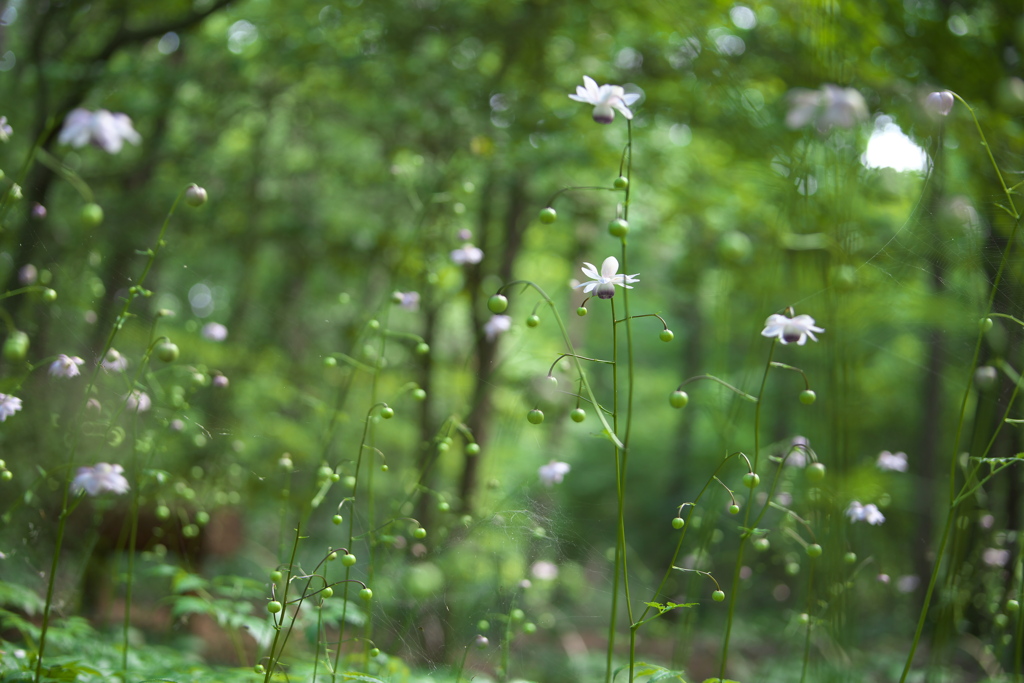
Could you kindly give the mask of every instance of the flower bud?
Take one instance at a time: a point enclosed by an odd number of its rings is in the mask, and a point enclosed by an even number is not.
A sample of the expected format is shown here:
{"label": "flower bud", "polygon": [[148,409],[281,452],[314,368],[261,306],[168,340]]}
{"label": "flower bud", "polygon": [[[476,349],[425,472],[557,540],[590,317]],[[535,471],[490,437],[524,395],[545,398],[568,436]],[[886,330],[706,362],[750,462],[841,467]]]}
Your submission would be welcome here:
{"label": "flower bud", "polygon": [[495,294],[490,297],[488,301],[488,309],[495,314],[501,314],[508,308],[508,298],[500,294]]}
{"label": "flower bud", "polygon": [[480,444],[474,442],[466,445],[465,450],[466,454],[472,456],[478,455],[481,450]]}
{"label": "flower bud", "polygon": [[413,537],[420,540],[425,538],[427,536],[427,532],[425,528],[419,527],[413,531]]}
{"label": "flower bud", "polygon": [[816,400],[816,394],[813,390],[807,389],[800,393],[799,398],[800,402],[805,405],[809,405],[813,404]]}
{"label": "flower bud", "polygon": [[527,326],[533,328],[537,327],[540,323],[540,318],[535,314],[528,316],[526,323]]}
{"label": "flower bud", "polygon": [[168,363],[175,361],[179,356],[179,349],[177,345],[169,341],[164,341],[157,345],[156,350],[157,357],[162,361]]}
{"label": "flower bud", "polygon": [[551,224],[555,222],[557,218],[557,214],[554,208],[550,207],[546,207],[540,211],[539,218],[540,222],[546,224]]}
{"label": "flower bud", "polygon": [[359,593],[360,598],[368,602],[372,599],[373,595],[371,588],[363,588]]}
{"label": "flower bud", "polygon": [[978,391],[987,393],[995,388],[998,382],[998,373],[995,367],[991,366],[980,366],[975,370],[974,377],[974,383]]}
{"label": "flower bud", "polygon": [[721,602],[725,600],[725,593],[721,590],[715,590],[712,595],[713,600],[717,602]]}
{"label": "flower bud", "polygon": [[744,486],[751,489],[756,488],[758,485],[760,480],[758,474],[752,472],[748,472],[748,473],[744,475],[742,481]]}
{"label": "flower bud", "polygon": [[489,646],[489,642],[488,638],[482,635],[477,635],[475,639],[475,646],[479,649],[485,649]]}
{"label": "flower bud", "polygon": [[29,345],[29,337],[25,332],[18,330],[14,330],[8,336],[3,345],[3,357],[10,362],[18,362],[22,361],[26,358]]}
{"label": "flower bud", "polygon": [[31,217],[35,220],[41,220],[45,219],[47,215],[47,211],[46,207],[39,203],[35,203],[31,210]]}
{"label": "flower bud", "polygon": [[629,231],[629,225],[627,221],[621,218],[617,218],[610,222],[608,228],[609,234],[615,237],[623,238],[626,237]]}
{"label": "flower bud", "polygon": [[812,558],[816,558],[821,556],[823,551],[822,547],[818,543],[814,543],[807,546],[806,551],[807,555]]}
{"label": "flower bud", "polygon": [[187,188],[185,195],[185,200],[187,204],[194,207],[198,207],[206,203],[208,197],[205,189],[197,185],[193,184]]}
{"label": "flower bud", "polygon": [[385,406],[381,409],[380,414],[383,419],[390,419],[394,417],[395,411],[389,406]]}
{"label": "flower bud", "polygon": [[816,462],[809,465],[806,469],[805,474],[808,480],[816,483],[821,481],[824,479],[826,472],[825,466],[820,462]]}
{"label": "flower bud", "polygon": [[80,215],[80,220],[83,225],[88,228],[94,228],[98,226],[103,222],[104,214],[102,207],[95,203],[88,203],[81,208]]}
{"label": "flower bud", "polygon": [[587,315],[588,311],[589,310],[585,307],[581,306],[576,311],[578,316],[582,317]]}
{"label": "flower bud", "polygon": [[659,334],[660,340],[664,342],[671,342],[674,338],[674,334],[671,330],[667,329],[663,329]]}
{"label": "flower bud", "polygon": [[543,412],[539,409],[532,409],[527,416],[528,421],[533,424],[541,424],[544,420],[544,416]]}
{"label": "flower bud", "polygon": [[675,517],[672,521],[672,527],[677,530],[682,529],[685,524],[685,520],[680,517]]}
{"label": "flower bud", "polygon": [[283,607],[282,603],[276,600],[268,603],[267,607],[267,611],[272,614],[276,614],[282,611]]}
{"label": "flower bud", "polygon": [[629,184],[629,179],[624,176],[618,176],[613,182],[613,187],[616,189],[623,190],[628,188]]}
{"label": "flower bud", "polygon": [[937,91],[928,95],[925,101],[926,108],[933,113],[942,116],[947,116],[950,112],[954,104],[954,95],[949,91]]}
{"label": "flower bud", "polygon": [[569,414],[573,422],[579,423],[583,422],[586,418],[586,411],[582,408],[576,408]]}
{"label": "flower bud", "polygon": [[341,558],[342,565],[348,567],[353,566],[357,561],[357,557],[349,552]]}
{"label": "flower bud", "polygon": [[334,592],[332,587],[328,586],[321,590],[321,596],[325,599],[332,597]]}
{"label": "flower bud", "polygon": [[677,390],[670,395],[670,405],[675,408],[680,409],[684,407],[688,404],[688,395],[685,391]]}

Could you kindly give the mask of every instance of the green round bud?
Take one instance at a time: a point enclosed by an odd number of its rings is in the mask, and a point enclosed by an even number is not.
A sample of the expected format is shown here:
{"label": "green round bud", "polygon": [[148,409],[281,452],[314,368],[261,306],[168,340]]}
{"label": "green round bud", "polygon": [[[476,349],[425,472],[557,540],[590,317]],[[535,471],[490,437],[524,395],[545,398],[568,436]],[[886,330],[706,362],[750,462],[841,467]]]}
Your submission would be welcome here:
{"label": "green round bud", "polygon": [[5,470],[0,473],[0,480],[7,481],[11,481],[13,478],[13,473],[9,470]]}
{"label": "green round bud", "polygon": [[342,556],[341,561],[343,566],[350,567],[356,564],[357,560],[356,555],[349,553]]}
{"label": "green round bud", "polygon": [[258,664],[254,666],[254,672],[257,674],[263,675],[266,671],[265,667],[262,664]]}
{"label": "green round bud", "polygon": [[489,622],[486,620],[480,620],[477,625],[477,629],[480,631],[485,631],[489,630],[490,626]]}
{"label": "green round bud", "polygon": [[680,409],[686,406],[688,403],[689,398],[687,392],[680,390],[676,390],[670,396],[670,405],[675,408]]}
{"label": "green round bud", "polygon": [[414,349],[415,353],[419,355],[427,355],[430,351],[430,346],[425,342],[417,343]]}
{"label": "green round bud", "polygon": [[466,454],[472,456],[478,455],[481,451],[481,448],[479,444],[475,442],[473,442],[466,445],[465,450]]}
{"label": "green round bud", "polygon": [[518,608],[516,608],[510,611],[510,619],[515,622],[521,621],[525,618],[525,614],[523,610]]}
{"label": "green round bud", "polygon": [[1006,610],[1009,612],[1017,612],[1019,609],[1019,602],[1015,599],[1009,599],[1006,604]]}
{"label": "green round bud", "polygon": [[370,601],[373,596],[373,591],[369,588],[363,588],[359,593],[359,597],[365,601]]}
{"label": "green round bud", "polygon": [[333,483],[337,483],[341,478],[340,474],[336,473],[337,472],[332,472],[329,478]]}
{"label": "green round bud", "polygon": [[380,649],[375,647],[369,650],[369,653],[370,657],[378,657],[380,654]]}
{"label": "green round bud", "polygon": [[577,423],[583,422],[586,418],[586,413],[584,409],[579,407],[570,412],[570,416],[572,420]]}
{"label": "green round bud", "polygon": [[815,462],[806,467],[805,474],[809,481],[817,483],[824,479],[826,472],[825,466],[819,462]]}
{"label": "green round bud", "polygon": [[973,377],[976,388],[982,392],[988,392],[994,389],[998,382],[998,373],[995,367],[991,366],[981,366],[976,369]]}
{"label": "green round bud", "polygon": [[677,530],[682,529],[685,524],[685,520],[680,517],[675,517],[672,521],[673,528]]}
{"label": "green round bud", "polygon": [[417,539],[423,539],[427,536],[427,532],[425,528],[419,527],[413,531],[413,537]]}
{"label": "green round bud", "polygon": [[623,238],[629,233],[629,225],[627,221],[621,218],[617,218],[610,222],[608,228],[609,234],[615,237]]}
{"label": "green round bud", "polygon": [[51,303],[57,300],[58,294],[54,289],[49,288],[42,290],[41,297],[44,302]]}
{"label": "green round bud", "polygon": [[346,488],[350,489],[354,489],[356,486],[356,477],[351,475],[347,475],[349,476],[344,477],[343,484]]}
{"label": "green round bud", "polygon": [[343,522],[343,516],[339,514],[337,514],[332,517],[332,523],[335,525],[341,525]]}
{"label": "green round bud", "polygon": [[80,220],[83,225],[88,228],[94,228],[100,225],[104,218],[104,213],[102,207],[95,203],[88,203],[81,208],[80,215]]}
{"label": "green round bud", "polygon": [[758,486],[760,479],[756,473],[749,472],[743,476],[743,485],[748,488],[752,489]]}
{"label": "green round bud", "polygon": [[659,338],[664,342],[670,342],[674,339],[674,334],[671,330],[667,329],[663,329],[659,334]]}
{"label": "green round bud", "polygon": [[276,583],[282,580],[284,574],[279,570],[272,570],[269,575],[272,582]]}
{"label": "green round bud", "polygon": [[427,395],[425,390],[421,388],[418,388],[414,390],[413,389],[412,394],[413,398],[420,401],[425,400]]}
{"label": "green round bud", "polygon": [[381,408],[380,414],[383,419],[390,419],[394,417],[395,411],[389,406],[385,406]]}
{"label": "green round bud", "polygon": [[159,505],[155,510],[155,514],[158,519],[163,520],[169,519],[171,513],[169,507],[165,505]]}
{"label": "green round bud", "polygon": [[613,187],[616,189],[623,190],[628,188],[629,184],[629,179],[624,176],[618,176],[613,182]]}
{"label": "green round bud", "polygon": [[544,416],[543,412],[539,409],[535,408],[528,412],[527,418],[529,422],[536,425],[542,423],[544,420]]}
{"label": "green round bud", "polygon": [[321,591],[321,595],[324,599],[329,598],[333,596],[334,592],[332,587],[328,586]]}
{"label": "green round bud", "polygon": [[335,561],[338,557],[338,553],[333,551],[327,555],[326,558],[327,561]]}
{"label": "green round bud", "polygon": [[210,522],[210,516],[208,512],[202,510],[197,512],[195,517],[196,523],[200,526],[204,526]]}
{"label": "green round bud", "polygon": [[372,330],[376,330],[380,328],[380,322],[376,319],[370,319],[367,324],[368,328]]}
{"label": "green round bud", "polygon": [[8,336],[3,345],[3,357],[10,362],[21,362],[26,358],[29,345],[29,337],[25,332],[18,330],[14,330]]}
{"label": "green round bud", "polygon": [[441,453],[447,452],[450,448],[450,443],[446,441],[441,441],[437,446],[437,451]]}
{"label": "green round bud", "polygon": [[816,393],[812,390],[808,389],[801,392],[799,396],[800,402],[805,405],[809,405],[813,404],[816,400]]}
{"label": "green round bud", "polygon": [[987,332],[993,328],[994,322],[991,318],[987,317],[980,321],[981,332]]}
{"label": "green round bud", "polygon": [[822,547],[818,543],[814,543],[807,546],[806,551],[807,555],[812,558],[816,558],[821,556],[823,551]]}
{"label": "green round bud", "polygon": [[549,206],[541,210],[539,214],[539,219],[541,223],[547,224],[551,224],[555,222],[557,218],[557,213],[554,208]]}
{"label": "green round bud", "polygon": [[329,356],[325,358],[323,362],[325,367],[337,367],[337,360],[333,357]]}
{"label": "green round bud", "polygon": [[526,323],[527,326],[533,328],[537,327],[540,323],[540,318],[535,314],[528,316]]}
{"label": "green round bud", "polygon": [[508,298],[501,294],[495,294],[490,297],[487,304],[490,311],[495,314],[502,314],[508,307]]}
{"label": "green round bud", "polygon": [[579,307],[578,307],[576,312],[579,317],[582,317],[587,315],[588,314],[588,310],[585,306],[581,306]]}
{"label": "green round bud", "polygon": [[523,625],[523,632],[526,634],[531,634],[536,632],[537,628],[535,624],[531,622],[528,622]]}
{"label": "green round bud", "polygon": [[712,595],[713,600],[717,602],[721,602],[725,600],[725,593],[721,590],[715,590]]}
{"label": "green round bud", "polygon": [[267,611],[272,614],[276,614],[282,611],[283,607],[282,603],[275,600],[268,603],[267,607]]}
{"label": "green round bud", "polygon": [[847,564],[853,564],[857,561],[857,557],[856,553],[852,552],[847,552],[844,556],[844,562]]}
{"label": "green round bud", "polygon": [[173,362],[179,358],[179,349],[177,345],[172,342],[164,341],[157,345],[156,350],[157,357],[162,361],[168,363]]}
{"label": "green round bud", "polygon": [[728,231],[722,235],[717,246],[717,250],[719,255],[724,261],[735,264],[747,261],[750,257],[753,251],[753,245],[749,237],[741,231]]}
{"label": "green round bud", "polygon": [[730,505],[728,509],[729,513],[734,515],[739,513],[740,509],[739,505],[734,503],[735,504]]}
{"label": "green round bud", "polygon": [[451,508],[449,503],[445,501],[441,501],[437,506],[438,511],[443,512],[449,512]]}
{"label": "green round bud", "polygon": [[770,543],[768,539],[762,537],[754,540],[752,543],[753,548],[758,551],[761,552],[767,551],[770,547]]}
{"label": "green round bud", "polygon": [[383,464],[382,466],[381,464],[381,471],[384,472],[388,472],[389,470],[389,468],[387,464]]}

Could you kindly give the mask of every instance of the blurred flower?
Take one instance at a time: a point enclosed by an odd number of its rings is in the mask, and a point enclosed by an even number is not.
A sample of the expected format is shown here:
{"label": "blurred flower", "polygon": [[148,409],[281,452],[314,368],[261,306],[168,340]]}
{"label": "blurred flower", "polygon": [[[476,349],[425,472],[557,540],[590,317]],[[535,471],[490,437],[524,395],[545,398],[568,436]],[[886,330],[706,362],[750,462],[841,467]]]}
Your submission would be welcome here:
{"label": "blurred flower", "polygon": [[397,303],[403,308],[413,312],[418,311],[421,298],[419,292],[395,292],[393,296],[396,303]]}
{"label": "blurred flower", "polygon": [[100,402],[95,398],[89,398],[86,403],[86,410],[98,414],[102,411],[102,407]]}
{"label": "blurred flower", "polygon": [[954,104],[954,96],[949,90],[933,92],[928,95],[925,101],[925,105],[926,109],[935,114],[942,116],[947,116],[950,112]]}
{"label": "blurred flower", "polygon": [[1010,553],[1007,549],[987,548],[982,552],[982,559],[985,564],[989,566],[1004,566],[1010,561]]}
{"label": "blurred flower", "polygon": [[902,593],[911,593],[919,586],[920,580],[918,576],[914,575],[903,575],[898,578],[896,584],[897,590]]}
{"label": "blurred flower", "polygon": [[93,467],[80,467],[71,484],[71,491],[75,494],[85,492],[92,496],[108,491],[118,494],[123,494],[129,490],[129,485],[123,474],[123,467],[117,464],[99,463]]}
{"label": "blurred flower", "polygon": [[0,116],[0,142],[8,143],[9,137],[13,134],[13,130],[11,126],[7,123],[7,116]]}
{"label": "blurred flower", "polygon": [[877,575],[877,581],[884,584],[890,584],[890,578],[888,574],[881,573]]}
{"label": "blurred flower", "polygon": [[574,288],[582,287],[585,294],[596,290],[596,295],[602,299],[608,299],[614,297],[614,284],[629,289],[634,288],[630,285],[639,281],[636,276],[639,274],[630,275],[618,274],[619,262],[613,255],[603,261],[600,274],[592,263],[584,262],[582,272],[592,280],[574,285]]}
{"label": "blurred flower", "polygon": [[509,315],[498,315],[493,315],[485,324],[483,328],[488,341],[493,341],[501,334],[511,329],[512,319]]}
{"label": "blurred flower", "polygon": [[101,366],[106,370],[114,372],[122,372],[127,368],[128,362],[126,358],[119,353],[116,349],[110,348],[101,363]]}
{"label": "blurred flower", "polygon": [[39,203],[35,203],[31,210],[31,217],[35,220],[42,220],[46,218],[47,214],[47,210],[45,206]]}
{"label": "blurred flower", "polygon": [[30,285],[35,283],[38,278],[38,272],[36,267],[31,264],[26,264],[19,269],[18,276],[19,283],[23,285]]}
{"label": "blurred flower", "polygon": [[132,125],[131,119],[123,113],[112,113],[103,109],[93,112],[77,107],[67,115],[57,141],[62,144],[69,144],[73,147],[80,148],[90,143],[111,154],[118,154],[126,141],[136,146],[141,141],[141,137]]}
{"label": "blurred flower", "polygon": [[798,435],[793,437],[788,451],[785,455],[784,465],[801,468],[806,466],[808,460],[809,440],[805,437]]}
{"label": "blurred flower", "polygon": [[876,466],[883,471],[889,471],[906,472],[908,467],[907,458],[906,453],[902,452],[892,453],[886,450],[880,453],[877,459]]}
{"label": "blurred flower", "polygon": [[531,573],[534,578],[540,580],[554,580],[558,575],[558,567],[553,563],[545,560],[541,560],[534,563],[531,567]]}
{"label": "blurred flower", "polygon": [[459,265],[480,263],[484,255],[482,250],[467,242],[457,249],[453,250],[449,255],[454,263]]}
{"label": "blurred flower", "polygon": [[0,422],[4,421],[9,417],[14,415],[14,413],[22,409],[22,403],[21,399],[11,395],[0,393]]}
{"label": "blurred flower", "polygon": [[228,330],[223,324],[215,322],[211,322],[204,325],[201,331],[202,336],[209,340],[217,342],[222,342],[228,337]]}
{"label": "blurred flower", "polygon": [[850,518],[851,522],[864,521],[872,525],[878,525],[884,522],[885,518],[876,505],[872,504],[863,505],[857,501],[852,501],[846,511],[846,515]]}
{"label": "blurred flower", "polygon": [[151,406],[151,399],[146,393],[136,389],[131,391],[125,398],[127,409],[131,412],[145,412],[149,410]]}
{"label": "blurred flower", "polygon": [[641,97],[635,93],[626,94],[621,86],[607,84],[599,86],[590,76],[583,76],[585,86],[577,86],[575,95],[571,94],[568,96],[573,100],[594,106],[593,117],[594,121],[604,124],[611,123],[614,119],[616,109],[627,119],[631,120],[633,115],[629,107]]}
{"label": "blurred flower", "polygon": [[70,378],[78,376],[80,373],[78,366],[84,364],[84,360],[79,357],[71,357],[64,354],[59,354],[56,360],[54,360],[50,366],[49,371],[50,375],[56,377]]}
{"label": "blurred flower", "polygon": [[466,228],[462,228],[457,232],[458,239],[465,242],[471,240],[473,235],[472,231]]}
{"label": "blurred flower", "polygon": [[821,333],[825,330],[816,326],[813,318],[806,314],[797,316],[792,319],[780,314],[773,314],[768,317],[765,323],[765,327],[761,334],[766,337],[778,337],[781,343],[786,344],[794,341],[799,345],[804,345],[808,337],[812,340],[817,341],[813,333]]}
{"label": "blurred flower", "polygon": [[549,488],[555,484],[562,483],[564,477],[571,469],[568,463],[552,460],[548,464],[541,466],[538,471],[541,482]]}
{"label": "blurred flower", "polygon": [[227,388],[229,385],[229,379],[225,375],[219,374],[215,374],[212,379],[212,386],[215,388]]}
{"label": "blurred flower", "polygon": [[786,117],[786,125],[792,129],[801,128],[813,122],[819,132],[824,133],[833,127],[850,128],[868,119],[868,110],[864,97],[854,88],[841,88],[832,84],[825,84],[819,90],[795,89],[789,92],[790,109]]}

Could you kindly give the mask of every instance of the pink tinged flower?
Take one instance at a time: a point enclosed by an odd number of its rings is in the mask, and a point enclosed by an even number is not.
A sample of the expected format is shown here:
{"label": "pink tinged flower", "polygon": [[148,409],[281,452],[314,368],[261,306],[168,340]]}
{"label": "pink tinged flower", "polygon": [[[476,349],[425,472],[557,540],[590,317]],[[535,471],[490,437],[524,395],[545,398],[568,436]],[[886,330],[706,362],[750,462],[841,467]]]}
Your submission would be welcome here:
{"label": "pink tinged flower", "polygon": [[12,127],[8,124],[6,116],[0,116],[0,142],[7,143],[13,132]]}
{"label": "pink tinged flower", "polygon": [[761,334],[766,337],[778,337],[781,343],[785,344],[793,342],[803,346],[809,338],[814,341],[818,341],[814,333],[822,333],[826,330],[816,326],[813,318],[805,314],[790,318],[780,314],[773,314],[767,318],[764,329]]}
{"label": "pink tinged flower", "polygon": [[603,261],[600,272],[593,264],[585,262],[582,268],[584,275],[591,279],[585,282],[574,285],[574,288],[583,288],[584,294],[594,292],[600,299],[608,299],[613,297],[615,292],[614,288],[615,284],[628,289],[634,288],[630,284],[638,282],[637,274],[627,275],[617,273],[619,266],[618,260],[611,255]]}
{"label": "pink tinged flower", "polygon": [[846,510],[846,514],[852,522],[864,521],[872,525],[877,525],[882,524],[886,519],[875,504],[862,505],[859,501],[852,501]]}
{"label": "pink tinged flower", "polygon": [[123,113],[112,113],[103,109],[93,112],[80,108],[71,111],[66,118],[62,129],[58,137],[58,142],[80,148],[90,143],[111,154],[120,153],[125,141],[137,146],[142,138],[133,127],[131,119]]}
{"label": "pink tinged flower", "polygon": [[531,573],[534,578],[540,580],[553,580],[557,578],[558,574],[558,567],[554,563],[540,559],[531,566]]}
{"label": "pink tinged flower", "polygon": [[396,303],[398,303],[403,309],[415,312],[419,310],[419,308],[421,297],[418,292],[395,292],[393,296]]}
{"label": "pink tinged flower", "polygon": [[484,331],[488,341],[494,341],[497,337],[510,329],[512,324],[512,318],[507,315],[502,315],[493,315],[484,325]]}
{"label": "pink tinged flower", "polygon": [[131,391],[126,397],[126,406],[129,412],[136,412],[140,413],[148,411],[151,406],[151,399],[146,393],[136,389]]}
{"label": "pink tinged flower", "polygon": [[0,393],[0,422],[2,422],[22,409],[22,400],[19,398],[12,395],[4,394]]}
{"label": "pink tinged flower", "polygon": [[813,123],[819,132],[824,133],[834,127],[851,128],[867,119],[869,114],[866,103],[862,95],[855,88],[841,88],[832,84],[825,84],[819,90],[795,89],[789,93],[790,108],[786,117],[786,123],[789,128],[796,129]]}
{"label": "pink tinged flower", "polygon": [[225,375],[217,374],[212,379],[212,386],[215,388],[227,388],[229,385],[229,379]]}
{"label": "pink tinged flower", "polygon": [[985,564],[989,566],[1000,566],[998,567],[1006,566],[1010,559],[1010,553],[1007,549],[987,548],[982,552],[982,559]]}
{"label": "pink tinged flower", "polygon": [[571,469],[568,463],[552,460],[548,464],[541,466],[538,471],[541,482],[547,487],[551,487],[555,484],[562,483],[564,477]]}
{"label": "pink tinged flower", "polygon": [[453,262],[458,265],[473,264],[477,264],[482,261],[484,254],[482,250],[467,242],[460,247],[450,252],[450,257]]}
{"label": "pink tinged flower", "polygon": [[50,365],[49,374],[54,377],[73,378],[80,374],[79,368],[85,361],[79,357],[70,357],[64,354],[59,354],[56,360]]}
{"label": "pink tinged flower", "polygon": [[629,107],[640,98],[640,94],[634,93],[627,94],[621,86],[604,84],[600,86],[589,76],[583,76],[584,86],[577,86],[575,95],[570,94],[568,98],[594,106],[593,117],[594,121],[604,124],[611,123],[614,119],[616,109],[628,120],[632,120],[633,115]]}
{"label": "pink tinged flower", "polygon": [[117,464],[99,463],[93,467],[80,467],[71,484],[71,493],[78,494],[84,492],[92,496],[108,491],[118,494],[125,494],[129,489],[129,483],[123,475],[123,467]]}
{"label": "pink tinged flower", "polygon": [[111,348],[108,351],[100,365],[106,370],[113,372],[123,372],[127,367],[128,363],[127,359],[123,356],[115,349]]}
{"label": "pink tinged flower", "polygon": [[23,285],[30,285],[35,283],[38,278],[38,272],[36,267],[31,264],[26,264],[19,269],[18,276],[19,283]]}
{"label": "pink tinged flower", "polygon": [[228,337],[228,329],[223,324],[215,322],[211,322],[204,325],[201,331],[202,336],[207,339],[216,342],[223,342]]}
{"label": "pink tinged flower", "polygon": [[954,104],[954,97],[952,92],[948,91],[939,91],[930,93],[925,100],[925,107],[932,113],[942,116],[947,116],[950,112]]}
{"label": "pink tinged flower", "polygon": [[889,471],[906,472],[908,467],[907,458],[906,453],[902,452],[892,453],[888,451],[882,451],[877,458],[876,466],[883,471]]}

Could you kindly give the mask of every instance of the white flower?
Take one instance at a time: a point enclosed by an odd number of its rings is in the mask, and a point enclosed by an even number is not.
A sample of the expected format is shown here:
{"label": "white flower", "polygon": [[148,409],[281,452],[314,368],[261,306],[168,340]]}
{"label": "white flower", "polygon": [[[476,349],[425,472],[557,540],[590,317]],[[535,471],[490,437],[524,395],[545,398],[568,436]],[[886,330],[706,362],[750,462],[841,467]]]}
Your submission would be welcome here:
{"label": "white flower", "polygon": [[935,114],[942,116],[947,116],[950,112],[954,104],[954,97],[952,92],[948,91],[943,91],[933,92],[926,97],[925,106],[928,110]]}
{"label": "white flower", "polygon": [[7,122],[7,116],[0,116],[0,142],[7,142],[13,133],[13,129]]}
{"label": "white flower", "polygon": [[141,137],[132,125],[131,119],[123,113],[112,113],[103,109],[93,112],[80,108],[71,111],[66,118],[57,142],[79,148],[91,143],[110,154],[118,154],[126,141],[136,146],[141,141]]}
{"label": "white flower", "polygon": [[594,105],[593,119],[598,123],[607,124],[614,120],[615,110],[619,111],[626,119],[631,120],[633,115],[629,107],[641,97],[635,93],[626,94],[621,86],[607,84],[598,86],[596,82],[588,76],[583,77],[585,87],[577,86],[575,95],[569,94],[570,98],[576,101]]}
{"label": "white flower", "polygon": [[493,341],[501,334],[508,331],[511,327],[512,319],[509,315],[498,315],[493,315],[485,324],[483,328],[488,341]]}
{"label": "white flower", "polygon": [[75,494],[85,492],[92,496],[108,491],[118,494],[123,494],[129,490],[129,483],[123,475],[123,467],[117,464],[99,463],[93,467],[80,467],[71,484],[71,491]]}
{"label": "white flower", "polygon": [[918,576],[914,575],[903,575],[898,578],[896,582],[896,587],[899,592],[904,593],[910,593],[917,589],[920,584],[920,580]]}
{"label": "white flower", "polygon": [[228,330],[223,324],[215,322],[210,322],[203,326],[201,333],[203,337],[211,341],[220,342],[224,341],[228,335]]}
{"label": "white flower", "polygon": [[906,453],[902,452],[892,453],[886,450],[881,452],[877,459],[876,466],[883,471],[889,471],[906,472],[908,467],[907,458]]}
{"label": "white flower", "polygon": [[459,265],[480,263],[483,258],[484,254],[482,250],[467,242],[455,250],[451,251],[450,256],[454,263]]}
{"label": "white flower", "polygon": [[989,566],[1004,566],[1010,561],[1010,553],[1007,549],[987,548],[982,552],[982,559],[985,564]]}
{"label": "white flower", "polygon": [[581,272],[592,280],[574,285],[574,288],[582,287],[585,294],[596,290],[596,295],[602,299],[608,299],[614,297],[614,284],[628,289],[632,288],[631,284],[640,281],[635,277],[639,274],[629,275],[617,273],[620,264],[613,255],[604,260],[599,273],[593,264],[585,262]]}
{"label": "white flower", "polygon": [[84,360],[78,356],[72,357],[60,353],[55,361],[50,365],[49,374],[55,377],[72,378],[80,375],[79,366],[84,364]]}
{"label": "white flower", "polygon": [[552,460],[548,464],[541,466],[538,471],[539,476],[541,481],[545,486],[550,487],[556,484],[562,483],[564,477],[571,469],[568,463]]}
{"label": "white flower", "polygon": [[804,345],[808,337],[814,341],[818,341],[813,333],[821,333],[826,330],[816,326],[813,318],[805,314],[796,316],[792,319],[780,314],[773,314],[768,317],[765,323],[765,327],[761,334],[766,337],[778,337],[781,343],[786,344],[794,341],[799,345]]}
{"label": "white flower", "polygon": [[884,522],[885,518],[876,505],[872,504],[863,505],[857,501],[852,501],[846,511],[846,515],[850,518],[851,522],[864,521],[872,525],[878,525]]}
{"label": "white flower", "polygon": [[127,359],[123,356],[115,349],[110,348],[101,363],[101,365],[105,370],[115,372],[123,372],[127,367],[128,363]]}
{"label": "white flower", "polygon": [[531,565],[531,573],[533,577],[539,580],[554,580],[558,575],[558,566],[551,562],[543,560],[539,560]]}
{"label": "white flower", "polygon": [[151,406],[151,399],[146,393],[136,389],[131,391],[125,398],[128,411],[133,412],[145,412],[149,410]]}
{"label": "white flower", "polygon": [[14,415],[14,413],[22,409],[22,403],[21,399],[11,395],[0,393],[0,422],[4,421],[9,417]]}
{"label": "white flower", "polygon": [[789,93],[790,109],[786,117],[786,125],[792,129],[801,128],[813,122],[819,132],[823,133],[835,126],[843,128],[850,128],[868,119],[868,110],[864,98],[856,89],[839,87],[831,84],[825,84],[819,90],[795,89]]}
{"label": "white flower", "polygon": [[392,296],[395,303],[399,304],[402,308],[413,312],[418,311],[421,298],[419,292],[402,292],[396,291]]}

